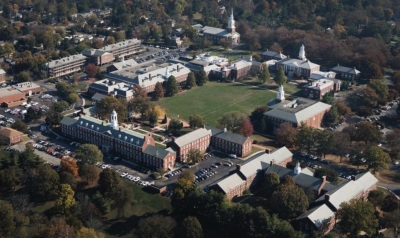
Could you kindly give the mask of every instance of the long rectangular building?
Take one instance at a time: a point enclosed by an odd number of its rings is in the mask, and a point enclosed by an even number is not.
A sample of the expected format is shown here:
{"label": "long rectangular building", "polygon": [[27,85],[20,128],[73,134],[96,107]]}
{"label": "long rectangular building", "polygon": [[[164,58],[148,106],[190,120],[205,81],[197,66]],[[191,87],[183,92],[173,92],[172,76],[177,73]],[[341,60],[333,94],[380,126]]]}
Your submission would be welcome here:
{"label": "long rectangular building", "polygon": [[105,153],[113,152],[130,161],[155,169],[161,169],[165,170],[172,169],[175,164],[175,159],[176,155],[173,151],[161,149],[155,146],[155,142],[150,133],[145,135],[119,127],[117,119],[117,114],[114,110],[111,115],[111,123],[106,123],[98,119],[86,116],[82,116],[74,118],[68,117],[64,117],[60,123],[62,133],[69,138],[71,138],[86,143],[95,144]]}
{"label": "long rectangular building", "polygon": [[133,38],[135,39],[131,39],[120,42],[114,44],[108,45],[100,49],[100,50],[113,54],[114,57],[118,57],[121,58],[127,56],[128,56],[139,53],[140,52],[144,50],[141,46],[141,41],[137,39]]}
{"label": "long rectangular building", "polygon": [[76,54],[78,55],[74,55],[55,60],[49,62],[44,65],[44,69],[47,73],[49,78],[65,76],[66,75],[70,75],[74,73],[82,71],[87,59],[87,57],[81,54]]}

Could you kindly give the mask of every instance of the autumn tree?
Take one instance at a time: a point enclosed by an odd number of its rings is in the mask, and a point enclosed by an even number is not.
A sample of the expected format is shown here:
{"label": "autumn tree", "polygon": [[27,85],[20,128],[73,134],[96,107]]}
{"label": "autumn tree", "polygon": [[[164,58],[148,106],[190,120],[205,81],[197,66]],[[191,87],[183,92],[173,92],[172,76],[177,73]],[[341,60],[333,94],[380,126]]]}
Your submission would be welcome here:
{"label": "autumn tree", "polygon": [[68,157],[65,158],[61,159],[61,163],[60,163],[62,172],[63,171],[65,171],[70,173],[76,177],[78,176],[78,168],[77,161],[75,159]]}
{"label": "autumn tree", "polygon": [[187,156],[186,161],[192,164],[194,164],[201,160],[203,156],[201,152],[199,151],[201,150],[195,149],[190,149],[188,152]]}
{"label": "autumn tree", "polygon": [[89,78],[93,78],[98,74],[100,70],[99,67],[92,63],[89,63],[86,67],[86,72]]}
{"label": "autumn tree", "polygon": [[75,193],[71,186],[67,184],[61,184],[58,192],[55,206],[60,212],[64,214],[69,210],[75,205],[75,199],[74,197]]}
{"label": "autumn tree", "polygon": [[79,169],[79,173],[82,179],[87,181],[86,182],[89,184],[93,184],[94,182],[98,180],[99,176],[99,172],[96,166],[95,165],[84,163]]}
{"label": "autumn tree", "polygon": [[21,72],[15,76],[14,80],[19,83],[25,82],[32,81],[31,77],[29,73],[30,72],[24,71]]}
{"label": "autumn tree", "polygon": [[146,218],[142,218],[139,222],[137,235],[144,238],[148,237],[157,238],[170,238],[174,237],[174,232],[173,232],[176,226],[176,222],[172,217],[159,215],[154,215]]}
{"label": "autumn tree", "polygon": [[368,87],[372,88],[374,90],[378,97],[378,101],[380,105],[383,105],[387,103],[387,101],[389,94],[389,90],[385,80],[381,79],[373,79],[368,85]]}
{"label": "autumn tree", "polygon": [[179,87],[178,83],[173,75],[172,75],[168,78],[166,86],[166,95],[171,97],[178,93]]}
{"label": "autumn tree", "polygon": [[218,127],[221,128],[225,128],[230,131],[234,133],[239,133],[241,129],[243,122],[244,121],[249,118],[243,113],[241,112],[230,112],[223,114],[218,120]]}
{"label": "autumn tree", "polygon": [[297,140],[297,136],[298,130],[295,128],[289,123],[282,123],[274,132],[274,133],[276,137],[276,142],[281,146],[285,146],[291,148],[293,148],[296,144]]}
{"label": "autumn tree", "polygon": [[287,77],[285,75],[284,71],[282,67],[279,67],[278,71],[275,77],[274,78],[275,83],[279,85],[284,85],[286,83],[287,79]]}
{"label": "autumn tree", "polygon": [[300,150],[306,151],[310,154],[315,145],[317,135],[317,131],[313,128],[306,125],[302,125],[298,131],[296,138],[296,143]]}
{"label": "autumn tree", "polygon": [[153,95],[153,99],[155,100],[159,100],[159,99],[164,97],[164,89],[161,82],[157,82],[155,86],[154,92]]}
{"label": "autumn tree", "polygon": [[94,164],[97,162],[102,162],[103,160],[103,153],[99,150],[97,146],[93,144],[82,144],[76,149],[75,154],[76,152],[76,159],[82,164],[88,163],[89,164]]}
{"label": "autumn tree", "polygon": [[343,203],[340,207],[336,214],[339,222],[338,225],[338,229],[342,232],[348,234],[353,237],[358,235],[362,230],[368,234],[374,234],[378,226],[378,221],[375,215],[375,210],[372,204],[368,202],[365,202],[361,200],[357,200],[351,203]]}
{"label": "autumn tree", "polygon": [[22,121],[21,119],[17,119],[11,126],[11,128],[12,128],[19,131],[23,133],[28,133],[28,128],[27,124]]}
{"label": "autumn tree", "polygon": [[250,137],[253,133],[253,126],[251,122],[250,123],[250,119],[246,118],[248,119],[243,120],[242,125],[241,123],[240,131],[242,135],[246,137]]}
{"label": "autumn tree", "polygon": [[74,238],[76,237],[74,229],[72,226],[68,225],[66,221],[62,218],[56,218],[52,220],[51,224],[47,226],[45,230],[42,233],[41,237],[53,238],[57,238],[61,237],[66,238]]}
{"label": "autumn tree", "polygon": [[380,138],[380,133],[376,126],[372,123],[367,121],[365,121],[358,124],[358,130],[356,131],[356,135],[358,139],[364,141],[367,145],[369,142],[378,141]]}
{"label": "autumn tree", "polygon": [[202,127],[205,123],[203,116],[202,116],[199,114],[194,114],[189,117],[189,124],[191,129],[194,129]]}
{"label": "autumn tree", "polygon": [[192,72],[191,71],[188,75],[186,83],[186,89],[190,89],[196,86],[196,81],[195,74]]}
{"label": "autumn tree", "polygon": [[76,236],[76,238],[105,238],[105,235],[103,233],[99,232],[92,228],[82,227],[77,231]]}
{"label": "autumn tree", "polygon": [[185,234],[181,237],[190,238],[203,238],[204,236],[202,227],[199,221],[196,217],[190,216],[184,219],[180,227],[180,232],[178,233]]}
{"label": "autumn tree", "polygon": [[111,96],[109,96],[100,100],[96,105],[96,112],[98,116],[102,119],[109,119],[112,111],[114,110],[117,112],[118,116],[118,120],[119,122],[123,122],[127,118],[128,114],[126,103],[127,102],[123,101]]}
{"label": "autumn tree", "polygon": [[251,112],[250,118],[253,125],[256,130],[260,130],[262,131],[266,129],[267,128],[262,128],[263,122],[265,122],[264,117],[264,113],[268,111],[268,106],[260,106],[256,108],[255,109],[252,113]]}
{"label": "autumn tree", "polygon": [[387,168],[387,165],[391,160],[390,156],[384,150],[377,146],[370,146],[364,153],[364,157],[368,166],[368,169],[373,169],[374,172]]}
{"label": "autumn tree", "polygon": [[12,237],[12,235],[15,229],[16,224],[14,218],[15,218],[14,211],[14,210],[11,204],[3,200],[0,200],[0,213],[1,217],[0,222],[0,235],[3,237]]}

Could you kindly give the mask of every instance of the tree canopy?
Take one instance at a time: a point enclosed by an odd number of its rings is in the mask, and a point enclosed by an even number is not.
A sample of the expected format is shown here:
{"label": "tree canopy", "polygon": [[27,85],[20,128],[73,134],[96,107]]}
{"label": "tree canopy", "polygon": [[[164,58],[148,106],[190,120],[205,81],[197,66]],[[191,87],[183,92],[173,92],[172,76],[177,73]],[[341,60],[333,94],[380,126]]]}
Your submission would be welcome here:
{"label": "tree canopy", "polygon": [[82,144],[76,149],[75,154],[76,152],[76,158],[79,162],[83,164],[87,163],[90,164],[94,164],[97,162],[102,162],[103,160],[103,153],[99,150],[97,146],[93,144]]}

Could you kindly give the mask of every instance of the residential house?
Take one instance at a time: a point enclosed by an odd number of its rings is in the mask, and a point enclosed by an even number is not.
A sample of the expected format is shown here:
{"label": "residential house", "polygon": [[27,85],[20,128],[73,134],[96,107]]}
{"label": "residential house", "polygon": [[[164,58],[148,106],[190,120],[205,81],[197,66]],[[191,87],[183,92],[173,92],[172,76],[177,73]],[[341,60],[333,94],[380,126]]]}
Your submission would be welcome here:
{"label": "residential house", "polygon": [[246,137],[242,135],[233,133],[226,130],[226,129],[222,130],[215,128],[206,126],[206,128],[211,130],[212,135],[211,137],[210,148],[224,152],[224,153],[233,154],[239,157],[244,157],[249,154],[252,150],[252,140],[250,137]]}
{"label": "residential house", "polygon": [[211,134],[211,130],[208,130],[204,128],[200,128],[196,130],[195,130],[177,138],[173,138],[172,142],[168,143],[168,147],[170,147],[175,151],[176,151],[177,160],[181,162],[188,162],[187,160],[188,154],[190,150],[195,149],[199,150],[201,153],[205,153],[210,144]]}
{"label": "residential house", "polygon": [[26,135],[23,133],[17,130],[8,127],[4,127],[0,129],[0,134],[1,142],[6,145],[11,145],[16,144],[20,142],[26,138]]}

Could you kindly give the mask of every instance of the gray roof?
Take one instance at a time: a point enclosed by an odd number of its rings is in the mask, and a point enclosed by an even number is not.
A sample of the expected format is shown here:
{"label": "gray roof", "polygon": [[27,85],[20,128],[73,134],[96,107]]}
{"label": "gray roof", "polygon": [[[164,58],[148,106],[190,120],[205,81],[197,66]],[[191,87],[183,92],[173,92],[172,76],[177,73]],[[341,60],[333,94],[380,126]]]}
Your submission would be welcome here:
{"label": "gray roof", "polygon": [[100,101],[102,99],[107,97],[108,96],[103,94],[97,93],[95,93],[92,97],[91,99],[94,101]]}
{"label": "gray roof", "polygon": [[82,51],[82,53],[83,55],[88,57],[93,56],[97,57],[100,56],[104,55],[105,54],[111,54],[106,51],[98,49],[86,49]]}
{"label": "gray roof", "polygon": [[361,72],[356,69],[357,68],[352,68],[338,65],[338,66],[333,67],[331,70],[336,72],[347,73],[351,73],[356,75],[360,73]]}
{"label": "gray roof", "polygon": [[311,61],[307,60],[303,60],[292,58],[286,58],[276,63],[286,65],[298,68],[309,69],[313,69],[317,67],[320,67],[320,65],[312,63]]}
{"label": "gray roof", "polygon": [[290,102],[286,101],[271,106],[272,110],[265,112],[264,115],[267,116],[280,119],[286,121],[298,124],[319,113],[327,110],[331,108],[331,105],[320,102],[317,102],[302,98],[300,98]]}
{"label": "gray roof", "polygon": [[229,37],[233,38],[241,36],[240,35],[240,34],[236,32],[232,34],[230,33],[225,29],[213,27],[207,26],[206,26],[202,28],[202,32],[205,34],[214,35],[218,36]]}
{"label": "gray roof", "polygon": [[246,179],[250,177],[251,177],[257,173],[261,170],[262,170],[262,165],[260,161],[256,159],[255,159],[251,161],[241,165],[239,171]]}
{"label": "gray roof", "polygon": [[262,55],[268,56],[280,59],[284,59],[288,57],[280,52],[270,51],[268,50],[264,52],[263,51]]}
{"label": "gray roof", "polygon": [[318,206],[307,211],[297,218],[295,219],[298,220],[305,218],[307,218],[317,227],[315,228],[319,228],[327,222],[330,218],[334,216],[334,212],[326,205],[324,204],[320,206]]}
{"label": "gray roof", "polygon": [[272,162],[276,164],[278,164],[282,162],[284,160],[294,155],[285,147],[281,147],[281,148],[275,150],[270,153],[263,153],[259,156],[256,158],[260,161],[264,163],[269,164]]}
{"label": "gray roof", "polygon": [[235,173],[231,175],[218,182],[217,185],[225,194],[229,193],[230,191],[234,189],[241,184],[245,182],[237,173]]}
{"label": "gray roof", "polygon": [[70,56],[55,60],[48,62],[47,65],[48,68],[53,68],[57,66],[67,65],[71,63],[71,62],[82,61],[86,60],[87,58],[87,57],[81,54],[78,54]]}
{"label": "gray roof", "polygon": [[126,47],[130,45],[141,44],[141,41],[137,39],[129,39],[131,40],[127,40],[113,44],[105,46],[106,47],[101,48],[101,50],[109,52],[111,51],[111,52],[120,48],[122,48]]}
{"label": "gray roof", "polygon": [[322,202],[328,197],[329,202],[335,209],[339,209],[341,204],[344,202],[348,202],[355,198],[356,196],[377,184],[378,180],[370,172],[366,172],[357,176],[355,181],[351,180],[345,183],[336,189],[326,193],[325,195],[317,199],[317,202]]}
{"label": "gray roof", "polygon": [[60,122],[60,124],[61,124],[65,125],[70,126],[76,123],[77,121],[76,119],[66,116],[65,117],[64,116]]}
{"label": "gray roof", "polygon": [[171,151],[166,150],[152,145],[148,145],[144,151],[144,155],[145,154],[161,159],[164,159]]}
{"label": "gray roof", "polygon": [[181,147],[206,136],[209,135],[211,136],[211,130],[209,130],[202,128],[200,128],[196,130],[188,133],[175,139],[175,141],[174,141],[177,146]]}
{"label": "gray roof", "polygon": [[243,144],[250,138],[242,135],[233,133],[228,131],[224,132],[224,130],[222,130],[208,126],[205,128],[211,130],[211,135],[214,137],[219,138],[223,140],[228,141],[233,143],[242,145]]}

